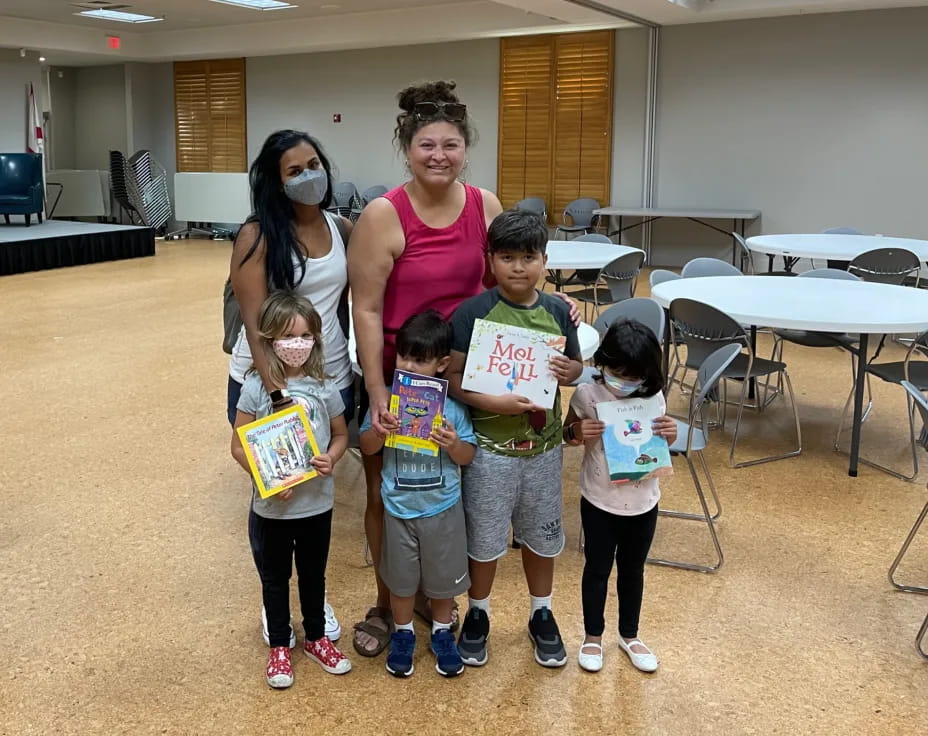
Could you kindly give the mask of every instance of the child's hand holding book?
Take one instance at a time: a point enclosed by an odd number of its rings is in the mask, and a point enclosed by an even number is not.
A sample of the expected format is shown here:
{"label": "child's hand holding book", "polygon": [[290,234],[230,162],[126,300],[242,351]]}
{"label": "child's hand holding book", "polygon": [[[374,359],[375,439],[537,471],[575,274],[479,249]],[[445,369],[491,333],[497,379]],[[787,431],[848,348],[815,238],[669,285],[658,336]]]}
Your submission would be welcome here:
{"label": "child's hand holding book", "polygon": [[668,415],[664,415],[655,419],[652,424],[652,430],[653,434],[663,437],[667,441],[668,445],[672,445],[677,440],[677,425],[675,420]]}

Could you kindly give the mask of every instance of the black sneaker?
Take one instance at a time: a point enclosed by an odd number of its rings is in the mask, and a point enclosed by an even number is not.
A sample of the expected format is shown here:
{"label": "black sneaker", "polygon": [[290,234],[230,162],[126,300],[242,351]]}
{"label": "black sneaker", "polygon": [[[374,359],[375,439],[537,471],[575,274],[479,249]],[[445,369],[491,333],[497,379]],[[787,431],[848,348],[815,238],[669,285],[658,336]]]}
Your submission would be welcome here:
{"label": "black sneaker", "polygon": [[486,612],[481,609],[470,608],[463,621],[458,642],[458,650],[464,664],[471,666],[483,666],[487,661],[487,641],[490,627],[489,618]]}
{"label": "black sneaker", "polygon": [[535,645],[535,660],[541,665],[547,667],[560,667],[566,664],[567,656],[563,641],[553,614],[549,608],[543,607],[535,611],[529,623],[529,633]]}

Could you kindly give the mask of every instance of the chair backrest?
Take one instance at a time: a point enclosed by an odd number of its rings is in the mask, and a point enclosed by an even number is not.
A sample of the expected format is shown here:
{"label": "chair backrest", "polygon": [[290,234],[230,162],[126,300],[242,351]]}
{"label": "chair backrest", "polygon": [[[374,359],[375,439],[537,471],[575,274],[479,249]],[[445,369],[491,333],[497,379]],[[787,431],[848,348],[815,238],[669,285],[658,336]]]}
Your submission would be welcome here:
{"label": "chair backrest", "polygon": [[697,370],[697,381],[698,391],[694,390],[691,394],[689,409],[689,433],[687,437],[687,451],[691,450],[694,430],[697,424],[701,425],[705,436],[708,437],[708,426],[706,413],[702,411],[703,405],[709,400],[718,401],[718,384],[727,369],[740,353],[740,345],[733,344],[718,348],[705,357]]}
{"label": "chair backrest", "polygon": [[632,297],[611,306],[606,310],[594,321],[593,327],[603,336],[612,323],[625,319],[631,319],[640,322],[651,330],[659,342],[663,341],[665,321],[664,311],[655,300],[645,297]]}
{"label": "chair backrest", "polygon": [[746,262],[748,266],[748,273],[754,274],[755,270],[752,252],[743,236],[737,232],[732,232],[733,240],[736,246],[738,261],[743,271]]}
{"label": "chair backrest", "polygon": [[835,234],[858,235],[864,235],[864,233],[857,229],[849,227],[836,227],[823,230],[823,234]]}
{"label": "chair backrest", "polygon": [[681,274],[683,278],[700,277],[725,276],[738,276],[743,275],[740,270],[728,263],[719,259],[711,258],[697,258],[688,262],[683,268]]}
{"label": "chair backrest", "polygon": [[0,157],[0,194],[20,196],[28,195],[30,188],[42,182],[42,158],[40,154],[26,153],[2,153]]}
{"label": "chair backrest", "polygon": [[564,210],[564,220],[566,224],[568,216],[574,225],[586,227],[591,227],[596,217],[593,212],[601,207],[597,200],[590,198],[580,198],[569,203]]}
{"label": "chair backrest", "polygon": [[687,348],[686,365],[691,368],[697,368],[702,365],[706,358],[720,347],[733,344],[750,349],[750,343],[743,327],[727,314],[709,305],[690,299],[680,298],[672,301],[669,308],[669,318],[675,329],[670,332],[675,342],[678,337],[684,340]]}
{"label": "chair backrest", "polygon": [[614,245],[613,241],[606,235],[598,233],[586,233],[571,240],[570,242],[575,243],[589,242],[609,244]]}
{"label": "chair backrest", "polygon": [[649,284],[651,288],[661,283],[680,279],[682,276],[675,272],[664,269],[655,269],[650,272],[649,279]]}
{"label": "chair backrest", "polygon": [[917,256],[909,250],[894,248],[878,248],[861,254],[852,260],[847,270],[865,281],[897,285],[902,285],[908,275],[919,272],[920,264]]}
{"label": "chair backrest", "polygon": [[356,186],[350,182],[340,182],[333,188],[333,205],[337,207],[343,207],[348,208],[352,207],[359,198],[358,192]]}
{"label": "chair backrest", "polygon": [[539,197],[528,197],[516,203],[514,209],[522,210],[535,213],[542,217],[542,219],[547,220],[547,206],[545,200]]}
{"label": "chair backrest", "polygon": [[831,279],[838,280],[853,280],[857,281],[861,280],[859,276],[843,270],[830,268],[824,268],[822,269],[814,269],[807,271],[798,274],[798,277]]}
{"label": "chair backrest", "polygon": [[618,257],[604,267],[601,271],[601,276],[608,288],[613,302],[616,302],[633,297],[636,289],[637,280],[645,255],[642,251],[634,251]]}
{"label": "chair backrest", "polygon": [[362,205],[366,205],[372,200],[382,196],[388,192],[387,187],[382,185],[375,185],[364,190],[364,191],[361,195]]}

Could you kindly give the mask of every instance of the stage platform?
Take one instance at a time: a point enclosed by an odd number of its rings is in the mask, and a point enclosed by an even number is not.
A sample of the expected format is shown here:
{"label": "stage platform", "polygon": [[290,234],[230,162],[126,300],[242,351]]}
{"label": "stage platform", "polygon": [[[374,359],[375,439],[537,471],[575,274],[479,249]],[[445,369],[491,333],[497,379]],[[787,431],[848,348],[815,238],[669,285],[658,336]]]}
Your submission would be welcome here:
{"label": "stage platform", "polygon": [[155,255],[154,230],[143,226],[128,226],[52,220],[26,226],[22,223],[0,224],[0,275],[4,275],[115,260]]}

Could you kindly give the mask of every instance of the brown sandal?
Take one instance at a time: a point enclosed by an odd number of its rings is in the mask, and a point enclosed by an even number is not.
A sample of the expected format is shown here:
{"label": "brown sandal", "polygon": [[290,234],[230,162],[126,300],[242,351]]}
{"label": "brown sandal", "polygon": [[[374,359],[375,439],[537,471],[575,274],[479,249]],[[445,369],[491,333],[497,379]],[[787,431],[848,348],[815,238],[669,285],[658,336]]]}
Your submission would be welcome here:
{"label": "brown sandal", "polygon": [[[355,624],[353,628],[355,632],[363,632],[374,638],[377,642],[377,646],[373,649],[367,649],[359,645],[356,634],[353,638],[353,645],[356,652],[362,656],[369,657],[376,657],[388,646],[393,628],[393,619],[391,609],[374,606],[368,610],[363,621]],[[386,624],[386,629],[371,623],[372,619],[379,619]]]}
{"label": "brown sandal", "polygon": [[[432,621],[432,613],[429,599],[420,592],[416,595],[414,607],[415,614],[419,616],[431,627]],[[451,632],[456,632],[459,627],[459,608],[457,600],[455,599],[452,607],[451,628]]]}

